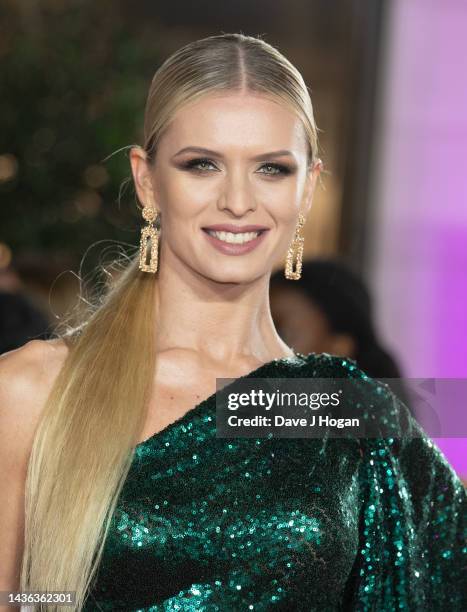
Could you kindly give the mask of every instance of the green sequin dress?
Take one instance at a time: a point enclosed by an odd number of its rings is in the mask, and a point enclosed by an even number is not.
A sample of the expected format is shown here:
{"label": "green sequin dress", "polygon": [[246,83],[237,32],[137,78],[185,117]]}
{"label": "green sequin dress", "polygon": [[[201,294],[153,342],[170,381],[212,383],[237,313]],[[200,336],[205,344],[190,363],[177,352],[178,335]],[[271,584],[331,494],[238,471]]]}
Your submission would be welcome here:
{"label": "green sequin dress", "polygon": [[[123,610],[147,612],[172,611],[321,611],[347,610],[380,611],[405,610],[449,612],[467,610],[466,582],[467,578],[466,490],[438,447],[422,432],[420,437],[286,439],[216,438],[216,397],[215,393],[175,422],[137,446],[131,467],[121,492],[104,547],[103,556],[84,606],[86,612]],[[337,377],[350,379],[355,390],[355,413],[374,410],[399,411],[414,429],[419,427],[406,408],[383,383],[367,377],[352,360],[326,354],[298,354],[293,358],[273,360],[245,377]]]}

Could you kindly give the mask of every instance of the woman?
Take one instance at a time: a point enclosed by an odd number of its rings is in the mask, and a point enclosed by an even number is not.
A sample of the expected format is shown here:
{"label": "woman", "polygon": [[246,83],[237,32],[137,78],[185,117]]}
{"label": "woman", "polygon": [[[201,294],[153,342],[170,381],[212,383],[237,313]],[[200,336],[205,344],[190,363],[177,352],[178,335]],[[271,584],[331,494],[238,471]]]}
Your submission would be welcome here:
{"label": "woman", "polygon": [[[146,108],[144,145],[130,148],[131,168],[144,219],[139,256],[133,259],[102,302],[83,324],[57,340],[30,343],[2,360],[2,473],[7,483],[8,502],[2,510],[3,589],[13,589],[21,558],[21,589],[76,591],[76,610],[232,610],[391,609],[435,604],[461,607],[461,542],[466,503],[464,489],[438,449],[423,435],[408,442],[390,439],[226,439],[215,437],[216,378],[345,377],[355,382],[355,411],[393,410],[392,396],[349,361],[327,354],[296,354],[280,339],[271,319],[267,287],[273,264],[287,253],[286,276],[292,280],[299,279],[302,243],[301,226],[308,212],[321,167],[311,101],[301,75],[277,50],[258,38],[226,33],[194,42],[177,51],[159,68],[152,81]],[[24,542],[22,547],[22,477],[26,464]]]}

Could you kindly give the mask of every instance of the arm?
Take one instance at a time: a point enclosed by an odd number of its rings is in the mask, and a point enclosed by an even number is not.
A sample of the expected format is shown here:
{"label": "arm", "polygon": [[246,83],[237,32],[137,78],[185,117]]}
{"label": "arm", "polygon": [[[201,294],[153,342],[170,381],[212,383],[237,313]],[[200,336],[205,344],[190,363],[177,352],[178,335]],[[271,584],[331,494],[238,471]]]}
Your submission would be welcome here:
{"label": "arm", "polygon": [[[45,341],[33,340],[18,349],[0,355],[0,482],[2,483],[0,509],[0,591],[19,591],[20,570],[23,546],[24,528],[24,490],[29,456],[40,411],[41,406],[46,398],[47,390],[45,368],[50,347]],[[8,606],[0,606],[0,611],[13,609]]]}
{"label": "arm", "polygon": [[[366,404],[374,403],[374,410],[383,411],[396,423],[402,423],[410,435],[402,437],[361,439],[362,459],[359,472],[361,495],[359,551],[346,589],[345,600],[346,609],[371,610],[377,609],[440,610],[459,611],[467,609],[467,493],[464,486],[438,447],[424,432],[405,406],[392,392],[376,381],[369,381],[365,397]],[[379,386],[379,394],[374,394]]]}

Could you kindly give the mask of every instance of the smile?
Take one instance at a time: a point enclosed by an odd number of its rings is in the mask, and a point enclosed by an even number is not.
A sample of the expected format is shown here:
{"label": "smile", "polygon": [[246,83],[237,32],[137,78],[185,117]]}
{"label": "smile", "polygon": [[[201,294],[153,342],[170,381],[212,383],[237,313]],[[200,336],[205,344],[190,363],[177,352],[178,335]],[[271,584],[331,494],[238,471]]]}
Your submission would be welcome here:
{"label": "smile", "polygon": [[214,230],[203,228],[203,232],[211,246],[224,255],[233,255],[237,256],[249,253],[258,247],[268,234],[268,229],[254,231],[240,232],[234,232]]}

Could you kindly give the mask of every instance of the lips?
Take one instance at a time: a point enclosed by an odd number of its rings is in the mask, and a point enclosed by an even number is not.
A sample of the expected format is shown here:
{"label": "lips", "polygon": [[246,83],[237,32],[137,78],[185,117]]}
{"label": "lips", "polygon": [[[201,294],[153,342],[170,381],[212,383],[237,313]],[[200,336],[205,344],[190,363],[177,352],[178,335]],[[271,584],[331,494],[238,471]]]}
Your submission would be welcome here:
{"label": "lips", "polygon": [[[258,247],[268,234],[268,229],[263,226],[254,225],[242,226],[235,226],[227,224],[204,227],[203,232],[210,245],[224,255],[232,255],[236,256],[249,253]],[[217,237],[209,232],[244,233],[257,233],[258,235],[247,242],[239,243],[228,242]]]}

